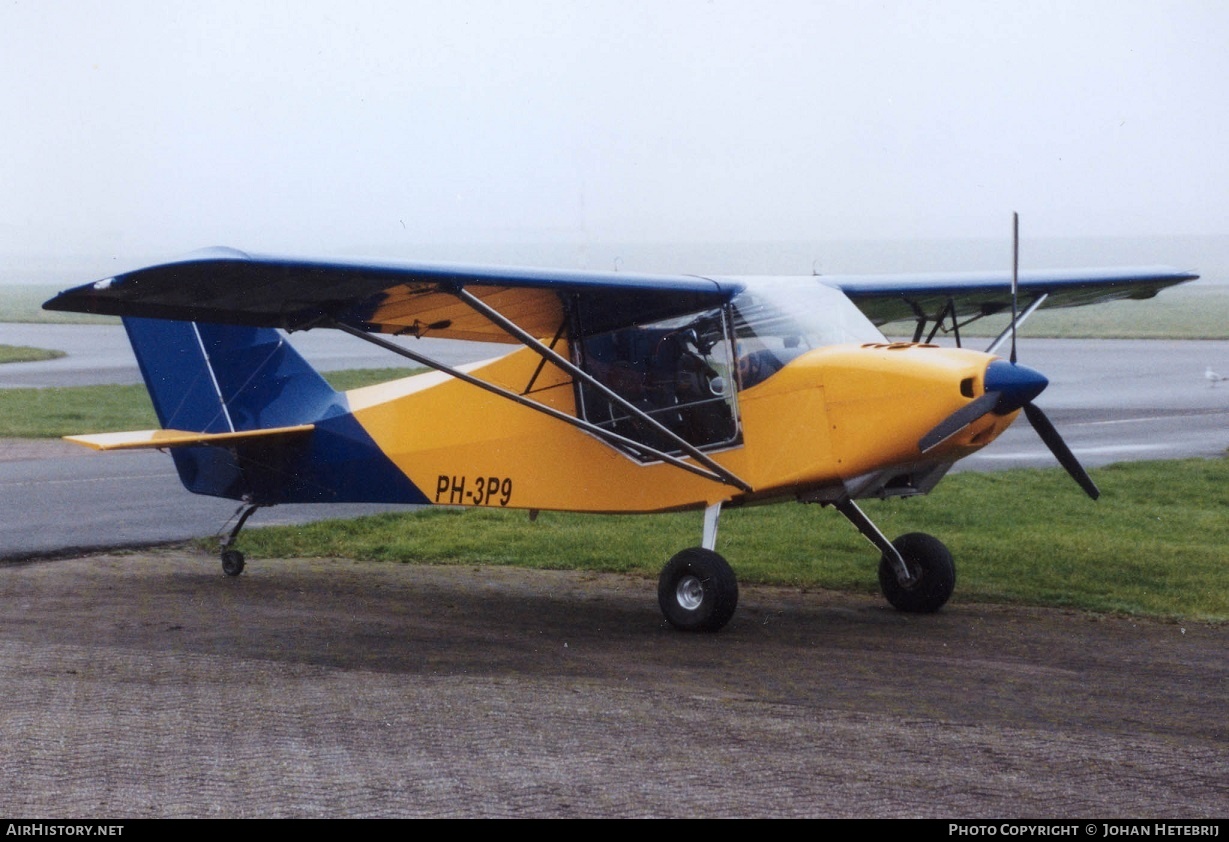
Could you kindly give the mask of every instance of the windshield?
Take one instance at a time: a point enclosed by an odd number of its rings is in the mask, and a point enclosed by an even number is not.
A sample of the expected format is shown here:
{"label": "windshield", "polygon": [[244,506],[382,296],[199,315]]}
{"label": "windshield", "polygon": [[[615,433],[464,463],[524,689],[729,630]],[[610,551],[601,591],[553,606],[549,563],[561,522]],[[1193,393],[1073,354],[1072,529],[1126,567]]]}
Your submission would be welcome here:
{"label": "windshield", "polygon": [[577,364],[597,382],[577,381],[578,415],[591,424],[652,449],[625,448],[647,461],[664,453],[680,453],[673,435],[703,450],[736,445],[742,439],[736,392],[758,384],[807,351],[827,345],[887,341],[843,293],[812,278],[731,278],[744,288],[725,306],[672,318],[574,338],[572,349]]}
{"label": "windshield", "polygon": [[748,388],[776,372],[792,359],[812,349],[834,344],[884,342],[884,336],[843,293],[812,278],[737,278],[746,288],[733,298],[734,324],[741,388]]}

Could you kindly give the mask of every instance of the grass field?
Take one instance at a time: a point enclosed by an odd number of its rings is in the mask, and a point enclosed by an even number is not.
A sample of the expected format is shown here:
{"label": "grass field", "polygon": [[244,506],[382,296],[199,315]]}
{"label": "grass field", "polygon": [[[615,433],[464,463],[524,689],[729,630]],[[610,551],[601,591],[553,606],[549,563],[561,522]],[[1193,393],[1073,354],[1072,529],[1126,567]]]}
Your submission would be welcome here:
{"label": "grass field", "polygon": [[[24,388],[0,390],[0,438],[53,438],[76,434],[151,429],[159,425],[146,388],[140,385],[101,385],[63,388]],[[323,377],[336,388],[345,390],[406,376],[423,370],[410,368],[387,368],[326,372]]]}
{"label": "grass field", "polygon": [[[1057,338],[1190,339],[1229,339],[1229,285],[1185,285],[1163,291],[1156,298],[1145,301],[1120,301],[1089,307],[1038,310],[1018,332],[1021,337]],[[995,336],[1008,326],[1009,320],[1006,316],[988,317],[961,330],[962,335],[983,337]],[[895,323],[885,327],[885,333],[894,337],[912,338],[913,323]]]}
{"label": "grass field", "polygon": [[65,355],[63,351],[20,346],[4,345],[0,344],[0,363],[40,361],[59,358]]}

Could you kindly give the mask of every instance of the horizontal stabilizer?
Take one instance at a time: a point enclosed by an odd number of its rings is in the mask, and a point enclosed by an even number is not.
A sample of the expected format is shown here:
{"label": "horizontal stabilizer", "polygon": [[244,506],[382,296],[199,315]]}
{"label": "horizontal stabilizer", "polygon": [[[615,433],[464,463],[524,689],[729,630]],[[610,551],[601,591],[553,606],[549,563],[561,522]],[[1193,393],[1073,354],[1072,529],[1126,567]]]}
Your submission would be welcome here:
{"label": "horizontal stabilizer", "polygon": [[131,449],[159,449],[203,445],[226,445],[265,437],[278,436],[301,435],[310,432],[316,427],[312,424],[299,425],[233,432],[204,433],[172,429],[166,429],[108,433],[63,437],[67,441],[101,451]]}

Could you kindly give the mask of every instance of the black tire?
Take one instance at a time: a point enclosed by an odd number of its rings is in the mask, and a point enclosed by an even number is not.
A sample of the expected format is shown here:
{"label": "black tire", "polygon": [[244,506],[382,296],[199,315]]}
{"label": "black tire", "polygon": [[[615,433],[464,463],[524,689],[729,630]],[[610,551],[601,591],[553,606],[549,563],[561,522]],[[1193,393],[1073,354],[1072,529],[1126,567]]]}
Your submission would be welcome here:
{"label": "black tire", "polygon": [[908,533],[892,543],[904,559],[915,581],[907,587],[898,582],[895,569],[887,557],[881,559],[878,575],[881,589],[888,602],[899,610],[912,613],[933,613],[942,608],[952,594],[955,584],[955,569],[951,554],[942,542],[926,533]]}
{"label": "black tire", "polygon": [[739,593],[736,575],[723,557],[715,552],[697,547],[678,552],[665,566],[659,578],[659,604],[667,621],[677,629],[685,631],[715,632],[723,628],[733,616],[737,606]]}
{"label": "black tire", "polygon": [[245,557],[240,551],[227,549],[221,553],[222,568],[225,575],[229,577],[239,576],[243,572],[245,565]]}

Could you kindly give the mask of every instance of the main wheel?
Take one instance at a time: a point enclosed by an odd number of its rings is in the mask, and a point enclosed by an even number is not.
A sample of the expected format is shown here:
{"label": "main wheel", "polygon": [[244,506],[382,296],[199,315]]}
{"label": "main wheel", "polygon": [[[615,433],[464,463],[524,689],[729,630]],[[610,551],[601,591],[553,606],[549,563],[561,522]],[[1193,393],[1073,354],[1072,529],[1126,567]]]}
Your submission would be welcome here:
{"label": "main wheel", "polygon": [[231,577],[239,576],[243,572],[245,565],[245,557],[240,551],[227,549],[223,551],[221,555],[222,568],[225,575]]}
{"label": "main wheel", "polygon": [[738,600],[738,586],[735,574],[723,557],[715,552],[697,547],[678,552],[664,567],[659,578],[659,604],[666,619],[675,628],[686,631],[715,632],[724,627],[734,614]]}
{"label": "main wheel", "polygon": [[881,559],[878,575],[882,592],[889,603],[899,610],[914,613],[932,613],[938,611],[949,599],[955,587],[955,570],[951,554],[943,543],[932,536],[922,533],[909,533],[898,538],[893,544],[905,561],[913,580],[908,586],[902,585],[897,578],[895,567],[886,556]]}

